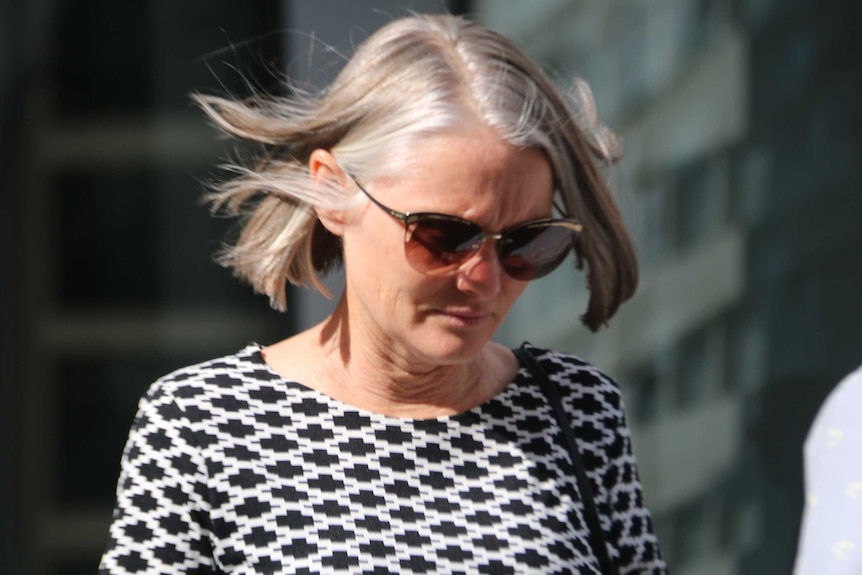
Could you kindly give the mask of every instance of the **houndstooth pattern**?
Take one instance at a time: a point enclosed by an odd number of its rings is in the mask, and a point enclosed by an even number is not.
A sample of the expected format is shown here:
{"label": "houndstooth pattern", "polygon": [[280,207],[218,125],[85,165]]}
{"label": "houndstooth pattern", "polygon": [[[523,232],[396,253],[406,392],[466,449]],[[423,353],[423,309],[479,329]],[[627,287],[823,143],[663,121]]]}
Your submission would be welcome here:
{"label": "houndstooth pattern", "polygon": [[[590,551],[580,498],[565,445],[549,404],[525,367],[497,397],[465,413],[428,420],[405,420],[362,411],[276,375],[265,363],[256,344],[239,353],[174,372],[156,382],[142,400],[124,452],[110,539],[99,573],[364,573],[598,573],[597,562]],[[572,356],[531,348],[560,389],[581,447],[612,556],[621,573],[665,573],[665,569],[642,495],[617,386],[609,378]]]}

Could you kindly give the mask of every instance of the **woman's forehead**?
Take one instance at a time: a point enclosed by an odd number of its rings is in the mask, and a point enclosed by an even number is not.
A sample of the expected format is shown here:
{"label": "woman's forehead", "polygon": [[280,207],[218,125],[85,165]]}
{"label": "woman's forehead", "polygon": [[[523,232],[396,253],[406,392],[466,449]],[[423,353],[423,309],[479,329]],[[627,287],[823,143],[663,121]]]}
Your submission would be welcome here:
{"label": "woman's forehead", "polygon": [[495,226],[520,221],[522,214],[533,218],[546,217],[550,214],[553,191],[551,170],[543,152],[534,148],[514,148],[495,135],[489,136],[484,133],[463,133],[438,135],[416,143],[406,151],[410,159],[400,164],[395,164],[376,177],[372,174],[365,179],[379,199],[394,209],[404,212],[435,212],[465,217],[486,225]]}

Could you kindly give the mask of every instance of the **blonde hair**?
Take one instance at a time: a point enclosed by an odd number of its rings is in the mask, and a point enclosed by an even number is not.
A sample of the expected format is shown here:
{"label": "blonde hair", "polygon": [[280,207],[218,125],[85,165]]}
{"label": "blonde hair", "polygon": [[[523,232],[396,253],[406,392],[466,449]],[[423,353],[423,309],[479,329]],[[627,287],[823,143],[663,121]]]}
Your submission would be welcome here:
{"label": "blonde hair", "polygon": [[281,98],[258,96],[242,101],[195,94],[194,99],[222,130],[232,136],[265,145],[266,153],[254,167],[231,166],[236,175],[220,184],[210,197],[214,208],[245,217],[238,240],[220,255],[220,262],[268,297],[275,308],[286,309],[286,283],[309,286],[327,294],[319,276],[342,262],[340,239],[330,234],[317,219],[313,207],[341,208],[348,202],[339,189],[313,186],[307,170],[310,153],[319,148],[330,150],[344,168],[362,180],[379,174],[399,151],[423,136],[459,128],[477,120],[495,130],[511,146],[543,149],[553,170],[560,211],[584,224],[584,230],[575,247],[577,268],[586,267],[590,300],[582,321],[593,331],[605,324],[637,287],[638,269],[634,249],[617,207],[600,172],[599,165],[616,162],[622,152],[613,134],[599,123],[589,88],[583,81],[575,81],[569,105],[542,71],[507,38],[477,23],[451,15],[415,15],[390,22],[362,43],[327,90],[318,96],[300,94]]}

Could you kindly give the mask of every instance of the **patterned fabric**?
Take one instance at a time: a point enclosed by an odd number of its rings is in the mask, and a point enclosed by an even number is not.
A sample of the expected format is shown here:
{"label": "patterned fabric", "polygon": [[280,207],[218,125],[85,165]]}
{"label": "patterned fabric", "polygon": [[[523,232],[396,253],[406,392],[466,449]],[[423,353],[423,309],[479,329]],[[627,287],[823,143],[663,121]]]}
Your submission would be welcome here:
{"label": "patterned fabric", "polygon": [[[599,573],[589,547],[582,506],[565,445],[550,406],[525,367],[496,398],[462,414],[427,420],[402,419],[362,411],[299,384],[284,380],[267,366],[255,344],[237,354],[180,370],[157,381],[141,402],[124,454],[108,548],[102,559],[100,573],[405,573]],[[531,348],[560,390],[581,446],[612,556],[622,573],[665,573],[665,569],[641,491],[618,388],[612,380],[572,356]]]}
{"label": "patterned fabric", "polygon": [[859,575],[862,571],[862,422],[859,415],[862,404],[862,367],[839,383],[822,406],[809,433],[804,449],[805,459],[806,502],[794,574],[799,575]]}

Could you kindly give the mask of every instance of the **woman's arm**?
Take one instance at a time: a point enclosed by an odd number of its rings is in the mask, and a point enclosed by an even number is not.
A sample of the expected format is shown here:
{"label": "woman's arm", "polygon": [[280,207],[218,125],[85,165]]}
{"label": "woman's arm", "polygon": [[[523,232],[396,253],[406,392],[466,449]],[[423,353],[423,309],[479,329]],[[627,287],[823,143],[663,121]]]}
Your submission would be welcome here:
{"label": "woman's arm", "polygon": [[666,573],[666,566],[662,557],[649,510],[646,506],[635,457],[632,450],[631,438],[620,395],[616,395],[616,415],[613,430],[613,439],[608,451],[608,465],[602,477],[604,487],[607,491],[610,509],[612,544],[619,554],[618,562],[620,574],[653,574],[657,575]]}
{"label": "woman's arm", "polygon": [[619,387],[613,380],[592,366],[573,356],[551,352],[543,364],[550,377],[559,382],[581,451],[585,468],[593,489],[610,554],[620,574],[661,575],[667,571],[654,530],[650,513],[645,502]]}
{"label": "woman's arm", "polygon": [[207,494],[207,476],[203,458],[189,420],[172,396],[157,382],[140,404],[122,457],[121,472],[117,488],[117,500],[110,529],[110,538],[99,568],[99,574],[214,572]]}

